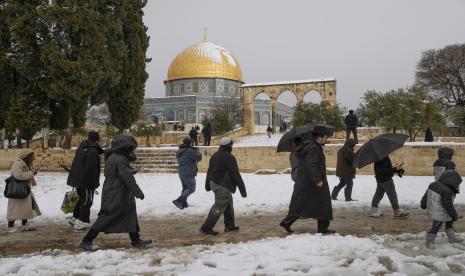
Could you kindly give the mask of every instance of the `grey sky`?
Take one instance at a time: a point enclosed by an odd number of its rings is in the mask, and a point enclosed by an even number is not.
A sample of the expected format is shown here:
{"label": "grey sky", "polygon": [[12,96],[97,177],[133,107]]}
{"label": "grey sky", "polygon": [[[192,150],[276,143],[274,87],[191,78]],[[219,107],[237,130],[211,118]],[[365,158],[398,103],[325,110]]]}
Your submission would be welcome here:
{"label": "grey sky", "polygon": [[[150,76],[146,86],[146,97],[164,96],[164,81],[170,63],[181,50],[202,40],[203,28],[207,26],[209,40],[231,51],[240,64],[246,83],[268,81],[297,80],[334,76],[337,80],[337,101],[348,108],[356,108],[364,91],[371,89],[384,90],[405,87],[413,83],[416,64],[424,50],[443,47],[455,43],[465,43],[465,0],[280,0],[235,0],[231,1],[215,0],[149,0],[144,19],[151,37],[147,56],[153,58],[147,69]],[[283,97],[285,102],[292,102],[287,97]]]}

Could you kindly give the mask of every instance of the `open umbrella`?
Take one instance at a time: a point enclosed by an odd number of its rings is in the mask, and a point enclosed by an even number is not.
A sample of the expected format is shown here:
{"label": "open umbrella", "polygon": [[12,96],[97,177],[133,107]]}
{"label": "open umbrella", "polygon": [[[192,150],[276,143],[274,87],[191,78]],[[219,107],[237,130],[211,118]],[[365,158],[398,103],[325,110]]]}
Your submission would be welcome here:
{"label": "open umbrella", "polygon": [[305,140],[312,138],[312,132],[316,126],[324,126],[328,131],[327,135],[331,137],[336,129],[334,126],[323,124],[319,124],[311,123],[297,127],[296,127],[285,133],[281,138],[278,144],[277,148],[277,152],[283,152],[290,151],[294,145],[294,139],[299,136],[300,136]]}
{"label": "open umbrella", "polygon": [[367,142],[356,152],[354,160],[354,164],[356,168],[361,168],[381,160],[386,157],[391,153],[400,148],[403,147],[409,136],[404,134],[386,133],[387,134],[382,134],[372,139]]}

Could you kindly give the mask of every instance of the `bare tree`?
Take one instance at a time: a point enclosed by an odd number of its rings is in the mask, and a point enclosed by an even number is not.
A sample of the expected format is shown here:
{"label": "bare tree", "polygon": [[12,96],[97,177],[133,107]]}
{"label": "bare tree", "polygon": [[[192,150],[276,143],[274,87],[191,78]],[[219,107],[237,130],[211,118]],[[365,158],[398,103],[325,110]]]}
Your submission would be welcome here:
{"label": "bare tree", "polygon": [[445,48],[437,50],[429,50],[424,52],[421,59],[417,65],[416,77],[418,84],[428,88],[432,91],[435,98],[448,106],[458,105],[461,106],[465,106],[465,44],[456,44],[447,46]]}

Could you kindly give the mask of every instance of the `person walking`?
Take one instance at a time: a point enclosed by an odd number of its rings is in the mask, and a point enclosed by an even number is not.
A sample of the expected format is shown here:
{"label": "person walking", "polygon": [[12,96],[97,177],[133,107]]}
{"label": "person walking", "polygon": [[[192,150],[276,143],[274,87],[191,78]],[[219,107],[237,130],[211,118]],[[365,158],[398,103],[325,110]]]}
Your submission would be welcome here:
{"label": "person walking", "polygon": [[224,218],[225,232],[239,231],[239,227],[235,225],[234,211],[232,194],[239,188],[240,193],[243,198],[247,197],[246,188],[241,176],[239,170],[235,157],[231,154],[233,145],[233,141],[228,137],[223,137],[220,141],[220,145],[219,149],[210,159],[206,178],[205,189],[208,191],[212,191],[215,195],[215,201],[210,211],[206,220],[200,229],[200,232],[206,235],[218,235],[218,232],[212,230],[223,213]]}
{"label": "person walking", "polygon": [[464,241],[456,236],[455,230],[453,228],[453,224],[459,217],[453,203],[456,195],[459,191],[459,185],[461,184],[462,180],[461,176],[454,170],[446,170],[440,177],[438,181],[431,183],[421,200],[421,209],[427,209],[427,214],[429,219],[432,220],[432,226],[426,235],[426,246],[432,249],[437,234],[441,228],[443,223],[445,223],[445,231],[450,243],[460,243]]}
{"label": "person walking", "polygon": [[269,124],[266,130],[266,131],[268,138],[270,138],[271,140],[272,132],[273,131],[270,125]]}
{"label": "person walking", "polygon": [[202,132],[204,139],[204,146],[210,146],[211,144],[212,128],[211,123],[207,123],[207,125],[203,127]]}
{"label": "person walking", "polygon": [[135,247],[143,246],[151,243],[151,240],[142,240],[139,235],[140,230],[136,208],[135,198],[143,200],[145,195],[137,184],[134,175],[135,171],[130,166],[130,162],[135,162],[137,158],[134,152],[137,147],[137,143],[133,136],[127,135],[118,135],[112,140],[110,149],[105,152],[105,169],[104,171],[105,179],[102,190],[102,195],[101,208],[97,219],[81,242],[80,247],[85,250],[92,251],[98,250],[100,248],[93,244],[93,240],[97,237],[100,232],[109,233],[128,233],[131,240],[131,245]]}
{"label": "person walking", "polygon": [[73,215],[69,220],[70,225],[76,230],[84,230],[88,228],[90,223],[90,211],[93,201],[95,191],[100,185],[100,155],[103,154],[103,150],[98,143],[100,140],[99,132],[89,131],[87,140],[83,141],[76,151],[68,177],[67,182],[68,185],[76,189],[79,196],[79,199],[74,208]]}
{"label": "person walking", "polygon": [[341,189],[345,187],[344,193],[345,201],[353,201],[352,196],[353,180],[355,176],[356,171],[353,163],[354,161],[354,150],[356,143],[354,139],[348,138],[343,147],[338,151],[337,156],[336,176],[339,177],[340,181],[338,185],[334,187],[331,196],[333,200],[337,200],[338,195]]}
{"label": "person walking", "polygon": [[192,127],[192,128],[189,133],[190,140],[191,138],[193,142],[194,145],[195,143],[195,146],[198,146],[198,142],[197,138],[198,134],[197,129],[196,131],[195,127]]}
{"label": "person walking", "polygon": [[[15,220],[22,220],[22,231],[32,231],[36,229],[28,221],[36,216],[40,216],[41,212],[31,189],[29,195],[23,199],[18,199],[8,198],[7,211],[7,216],[8,224],[7,233],[13,233],[19,231],[20,229],[15,227]],[[11,176],[20,181],[29,181],[30,188],[37,185],[36,184],[34,177],[38,172],[37,168],[33,168],[34,154],[34,150],[28,149],[20,152],[14,161],[11,168]]]}
{"label": "person walking", "polygon": [[371,207],[370,213],[370,217],[379,217],[383,216],[382,212],[378,207],[380,202],[384,196],[384,194],[387,194],[393,210],[394,218],[398,218],[403,219],[408,218],[409,213],[399,208],[398,199],[393,179],[394,174],[398,174],[398,176],[402,176],[404,172],[403,167],[403,163],[394,165],[393,167],[389,155],[383,159],[375,163],[374,166],[375,177],[377,182],[377,188],[373,197]]}
{"label": "person walking", "polygon": [[427,142],[434,142],[434,139],[433,134],[431,128],[427,128],[425,132],[425,137],[424,141]]}
{"label": "person walking", "polygon": [[349,110],[349,114],[346,116],[344,121],[346,126],[346,140],[350,138],[350,134],[351,132],[357,145],[358,142],[357,133],[358,119],[356,115],[353,110]]}
{"label": "person walking", "polygon": [[187,199],[191,194],[195,192],[196,186],[196,180],[195,178],[198,172],[197,163],[202,160],[202,155],[197,148],[192,147],[192,141],[189,137],[185,137],[182,144],[180,145],[176,155],[177,160],[179,165],[178,169],[179,177],[181,181],[182,185],[182,190],[181,194],[177,199],[172,201],[173,204],[181,210],[188,207]]}
{"label": "person walking", "polygon": [[280,226],[284,228],[288,233],[293,233],[291,226],[294,222],[300,218],[312,218],[317,220],[318,224],[317,232],[324,234],[332,234],[336,231],[329,229],[330,222],[333,218],[331,199],[326,173],[326,166],[323,148],[328,137],[329,130],[323,126],[316,126],[313,132],[313,142],[307,141],[302,143],[298,148],[295,155],[298,161],[298,165],[297,179],[292,196],[288,214],[281,222]]}
{"label": "person walking", "polygon": [[454,170],[456,169],[456,165],[452,160],[453,154],[454,156],[454,151],[452,148],[446,147],[442,147],[438,149],[438,159],[434,162],[433,167],[433,172],[435,177],[435,181],[437,181],[444,171],[449,170]]}

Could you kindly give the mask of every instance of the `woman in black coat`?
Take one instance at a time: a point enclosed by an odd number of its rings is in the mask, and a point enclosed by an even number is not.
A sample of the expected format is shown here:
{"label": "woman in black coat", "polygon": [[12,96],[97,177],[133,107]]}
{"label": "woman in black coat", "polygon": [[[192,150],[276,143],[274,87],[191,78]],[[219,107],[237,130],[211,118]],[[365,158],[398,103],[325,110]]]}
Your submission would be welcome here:
{"label": "woman in black coat", "polygon": [[335,231],[328,229],[330,222],[333,218],[330,192],[326,175],[326,171],[325,156],[322,148],[326,142],[328,131],[325,127],[316,127],[313,133],[314,142],[305,142],[299,146],[294,156],[298,159],[298,172],[293,194],[289,208],[288,216],[279,224],[290,233],[292,233],[291,226],[298,218],[312,218],[318,220],[318,233],[335,233]]}
{"label": "woman in black coat", "polygon": [[96,220],[83,240],[80,246],[83,249],[92,251],[100,249],[92,244],[93,240],[97,237],[100,232],[109,233],[129,233],[132,246],[140,246],[150,244],[152,240],[141,240],[139,234],[140,230],[137,217],[135,197],[144,200],[144,195],[137,183],[134,177],[134,171],[130,166],[130,162],[136,162],[136,157],[134,151],[137,146],[137,142],[132,136],[126,135],[119,135],[112,140],[111,149],[105,152],[105,179],[102,190],[102,196],[101,209]]}

